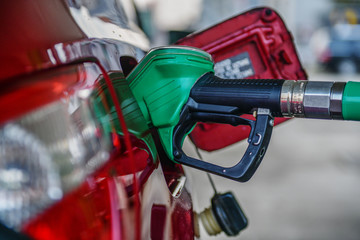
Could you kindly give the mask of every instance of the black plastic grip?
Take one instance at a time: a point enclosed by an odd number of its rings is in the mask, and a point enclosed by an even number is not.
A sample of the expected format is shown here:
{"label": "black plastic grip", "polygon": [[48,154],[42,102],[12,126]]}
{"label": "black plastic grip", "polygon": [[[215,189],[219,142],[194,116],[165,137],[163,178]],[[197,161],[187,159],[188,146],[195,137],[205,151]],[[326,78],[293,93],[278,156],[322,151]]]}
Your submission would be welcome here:
{"label": "black plastic grip", "polygon": [[281,90],[284,80],[277,80],[271,79],[267,80],[261,79],[222,79],[216,76],[212,73],[207,73],[200,78],[193,87],[189,96],[196,101],[194,102],[201,103],[237,107],[241,113],[251,113],[253,109],[261,108],[265,108],[270,110],[273,116],[281,116],[280,100]]}

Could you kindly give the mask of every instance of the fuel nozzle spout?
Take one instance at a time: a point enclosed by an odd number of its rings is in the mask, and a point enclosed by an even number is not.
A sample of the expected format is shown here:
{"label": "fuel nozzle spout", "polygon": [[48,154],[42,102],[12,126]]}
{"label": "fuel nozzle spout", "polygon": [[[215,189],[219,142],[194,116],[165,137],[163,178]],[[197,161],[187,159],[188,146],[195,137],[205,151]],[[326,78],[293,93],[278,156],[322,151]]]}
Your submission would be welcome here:
{"label": "fuel nozzle spout", "polygon": [[305,81],[284,81],[282,86],[280,102],[282,115],[286,117],[298,117],[322,119],[358,120],[360,120],[360,83],[356,82],[327,82]]}

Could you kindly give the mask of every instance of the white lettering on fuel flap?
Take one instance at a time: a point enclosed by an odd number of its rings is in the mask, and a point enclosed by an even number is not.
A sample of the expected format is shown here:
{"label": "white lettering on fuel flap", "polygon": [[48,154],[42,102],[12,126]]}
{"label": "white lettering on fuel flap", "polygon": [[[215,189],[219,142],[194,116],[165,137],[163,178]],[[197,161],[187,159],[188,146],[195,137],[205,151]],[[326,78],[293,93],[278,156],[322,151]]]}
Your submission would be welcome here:
{"label": "white lettering on fuel flap", "polygon": [[240,79],[248,77],[255,75],[255,72],[248,53],[244,52],[231,58],[226,59],[222,61],[216,63],[214,67],[216,77],[217,76],[226,79]]}

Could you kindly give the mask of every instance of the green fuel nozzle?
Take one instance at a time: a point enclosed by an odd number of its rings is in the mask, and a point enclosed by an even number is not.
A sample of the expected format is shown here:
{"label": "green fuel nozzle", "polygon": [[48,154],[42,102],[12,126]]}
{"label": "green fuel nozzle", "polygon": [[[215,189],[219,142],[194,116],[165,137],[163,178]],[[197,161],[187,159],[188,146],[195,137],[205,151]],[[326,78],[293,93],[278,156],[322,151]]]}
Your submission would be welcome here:
{"label": "green fuel nozzle", "polygon": [[191,89],[197,80],[204,74],[208,72],[213,72],[214,66],[211,55],[199,49],[188,47],[165,47],[152,49],[148,53],[131,73],[126,77],[131,90],[147,122],[150,127],[155,127],[158,131],[160,139],[165,151],[170,158],[173,159],[173,155],[172,138],[174,127],[178,124],[181,110],[188,100]]}
{"label": "green fuel nozzle", "polygon": [[[329,82],[299,81],[272,79],[268,80],[260,79],[222,79],[215,76],[213,69],[214,65],[211,56],[207,53],[199,49],[186,47],[164,47],[151,50],[128,76],[127,81],[132,92],[148,125],[156,129],[164,149],[169,158],[173,161],[242,182],[250,179],[261,162],[269,143],[274,123],[273,117],[296,117],[326,119],[360,120],[360,82]],[[191,131],[197,122],[210,122],[236,125],[249,125],[251,129],[248,139],[248,147],[241,159],[237,164],[231,167],[223,167],[189,157],[182,151],[183,140]],[[240,117],[240,114],[255,113],[256,121]]]}

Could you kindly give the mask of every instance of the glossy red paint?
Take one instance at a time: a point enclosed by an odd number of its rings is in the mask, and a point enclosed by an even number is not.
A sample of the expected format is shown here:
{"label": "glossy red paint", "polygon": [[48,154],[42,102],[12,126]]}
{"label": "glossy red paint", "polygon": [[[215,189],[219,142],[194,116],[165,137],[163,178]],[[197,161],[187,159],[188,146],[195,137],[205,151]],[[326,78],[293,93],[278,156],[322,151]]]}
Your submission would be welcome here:
{"label": "glossy red paint", "polygon": [[137,162],[135,160],[131,141],[129,132],[127,128],[124,116],[123,116],[120,104],[118,100],[117,101],[118,97],[111,80],[104,68],[100,64],[103,76],[107,85],[118,117],[124,137],[125,146],[128,151],[128,153],[130,160],[128,163],[132,171],[133,177],[133,182],[134,196],[135,202],[134,200],[135,220],[135,239],[140,240],[141,238],[141,221],[140,202],[139,191],[138,180],[136,174],[136,166]]}
{"label": "glossy red paint", "polygon": [[3,123],[7,120],[16,118],[30,111],[59,99],[69,93],[71,94],[72,88],[77,84],[81,84],[81,80],[83,80],[87,77],[81,79],[80,74],[86,74],[82,65],[74,65],[72,66],[65,66],[51,71],[47,71],[29,76],[8,79],[9,84],[3,84],[0,91],[0,107],[3,112],[0,117],[0,123]]}
{"label": "glossy red paint", "polygon": [[188,204],[189,200],[190,199],[191,199],[189,192],[185,192],[180,198],[176,199],[175,198],[174,206],[174,210],[172,213],[171,218],[171,222],[173,226],[173,234],[171,239],[178,240],[189,240],[194,238],[194,224],[193,211],[192,206]]}
{"label": "glossy red paint", "polygon": [[164,232],[166,225],[167,209],[165,205],[154,204],[152,207],[151,214],[151,239],[154,240],[163,240],[164,238]]}
{"label": "glossy red paint", "polygon": [[[127,152],[119,154],[114,153],[113,156],[104,167],[88,178],[80,187],[69,194],[62,200],[28,223],[22,230],[35,239],[97,239],[129,239],[130,235],[134,237],[134,225],[129,223],[129,219],[134,218],[135,211],[130,207],[131,201],[127,192],[126,194],[126,186],[134,184],[132,180],[128,181],[128,176],[132,176],[132,169],[125,170],[120,166],[129,166],[132,159],[130,159]],[[149,164],[137,169],[139,174],[147,168],[154,170],[153,164],[145,150],[141,150],[137,149],[134,153],[134,158],[136,162],[148,162]]]}
{"label": "glossy red paint", "polygon": [[[16,2],[6,1],[1,2],[0,29],[4,37],[0,38],[0,72],[0,109],[5,112],[0,119],[3,123],[60,98],[65,95],[80,89],[97,88],[98,79],[104,79],[112,95],[112,102],[104,103],[116,107],[117,116],[121,121],[122,129],[126,129],[126,123],[123,119],[117,94],[113,88],[109,73],[123,71],[120,61],[120,56],[127,56],[139,62],[146,49],[136,47],[136,43],[147,40],[129,26],[125,28],[106,16],[106,8],[102,16],[90,16],[100,24],[92,27],[95,32],[103,32],[102,25],[114,24],[117,30],[130,31],[131,34],[110,38],[106,36],[96,38],[83,29],[89,17],[78,15],[80,8],[90,13],[86,1],[38,0],[31,1],[21,0]],[[23,227],[23,231],[36,239],[146,239],[150,237],[150,228],[165,220],[162,215],[155,215],[150,219],[148,214],[154,204],[166,206],[166,216],[165,223],[158,226],[163,227],[164,238],[188,239],[192,233],[192,200],[184,185],[184,174],[178,174],[178,166],[169,166],[164,173],[159,161],[169,161],[163,157],[151,158],[145,144],[125,130],[125,136],[120,136],[115,132],[111,133],[115,149],[108,162],[102,168],[92,175],[79,187],[68,194],[61,200],[30,221]],[[103,3],[113,15],[116,1],[104,0]],[[168,186],[168,178],[173,183],[180,182],[180,188],[176,188],[176,195]],[[90,71],[80,68],[82,64],[92,65]],[[136,34],[136,40],[126,38]],[[78,23],[79,18],[82,22],[82,27]],[[79,1],[80,7],[74,3]]]}
{"label": "glossy red paint", "polygon": [[46,50],[59,43],[64,43],[76,41],[87,38],[75,23],[69,12],[69,9],[63,1],[54,0],[40,1],[33,1],[22,0],[18,1],[2,1],[0,5],[2,10],[0,16],[2,37],[0,39],[0,47],[1,45],[0,57],[1,61],[0,68],[1,75],[0,80],[26,73],[31,73],[35,70],[43,69],[44,67],[53,65],[53,59],[47,54]]}
{"label": "glossy red paint", "polygon": [[[252,79],[276,79],[299,80],[306,80],[307,76],[298,58],[292,39],[292,35],[288,31],[280,16],[274,11],[268,8],[258,8],[234,17],[203,31],[188,36],[178,41],[177,44],[191,46],[200,48],[210,53],[213,57],[215,63],[247,53],[252,65],[254,73],[245,78]],[[251,128],[244,126],[235,127],[227,125],[213,124],[205,124],[201,123],[191,132],[191,137],[194,143],[200,148],[209,151],[218,150],[248,137]],[[275,118],[275,125],[285,121],[287,119],[281,118]]]}

